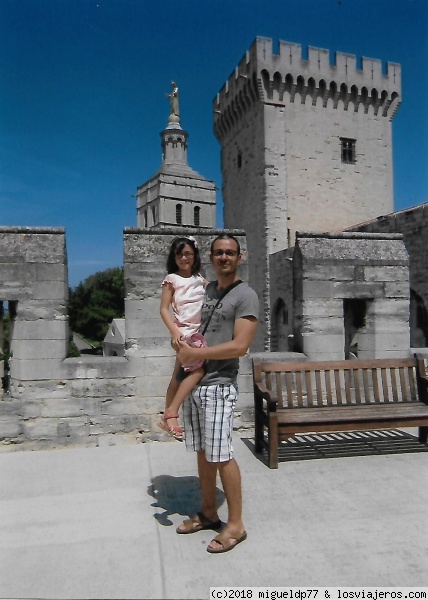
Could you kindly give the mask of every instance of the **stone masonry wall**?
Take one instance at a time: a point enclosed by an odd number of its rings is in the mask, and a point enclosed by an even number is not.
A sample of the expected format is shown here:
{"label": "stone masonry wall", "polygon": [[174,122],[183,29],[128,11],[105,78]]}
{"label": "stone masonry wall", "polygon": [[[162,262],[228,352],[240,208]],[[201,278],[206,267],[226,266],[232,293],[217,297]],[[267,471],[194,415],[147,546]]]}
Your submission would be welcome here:
{"label": "stone masonry wall", "polygon": [[[169,245],[178,231],[125,229],[124,240],[126,357],[102,357],[87,355],[68,359],[67,272],[64,229],[0,228],[0,301],[16,304],[16,313],[11,330],[10,390],[0,398],[0,448],[45,448],[79,444],[92,445],[112,444],[132,438],[142,440],[171,439],[158,428],[159,413],[163,410],[164,396],[174,363],[174,353],[170,346],[169,333],[161,321],[159,313],[161,282],[166,273],[165,266]],[[242,359],[239,379],[240,399],[235,427],[251,426],[253,421],[251,363],[248,355]],[[206,230],[196,237],[200,243],[204,274],[211,279],[214,275],[209,260],[209,243],[218,230]],[[248,279],[248,264],[244,259],[240,273],[243,280]],[[242,231],[233,231],[241,241],[242,249],[246,252],[246,240]]]}
{"label": "stone masonry wall", "polygon": [[[359,224],[348,229],[352,231],[388,233],[401,233],[403,236],[403,241],[409,255],[410,279],[410,287],[423,301],[425,309],[428,310],[428,202],[402,211],[383,216],[377,219]],[[428,331],[425,331],[425,337],[428,337]]]}

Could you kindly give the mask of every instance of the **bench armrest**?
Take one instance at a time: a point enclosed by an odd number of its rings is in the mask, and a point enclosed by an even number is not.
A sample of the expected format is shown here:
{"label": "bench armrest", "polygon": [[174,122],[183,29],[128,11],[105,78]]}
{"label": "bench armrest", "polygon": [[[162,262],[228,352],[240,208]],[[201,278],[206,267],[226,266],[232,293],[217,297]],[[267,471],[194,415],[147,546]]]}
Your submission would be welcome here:
{"label": "bench armrest", "polygon": [[263,384],[259,383],[254,383],[254,388],[255,402],[261,402],[264,400],[266,401],[267,405],[268,412],[276,412],[277,408],[277,399]]}
{"label": "bench armrest", "polygon": [[426,365],[426,360],[423,355],[415,353],[415,356],[418,362],[417,371],[417,380],[419,396],[419,399],[426,404],[428,404],[428,373]]}

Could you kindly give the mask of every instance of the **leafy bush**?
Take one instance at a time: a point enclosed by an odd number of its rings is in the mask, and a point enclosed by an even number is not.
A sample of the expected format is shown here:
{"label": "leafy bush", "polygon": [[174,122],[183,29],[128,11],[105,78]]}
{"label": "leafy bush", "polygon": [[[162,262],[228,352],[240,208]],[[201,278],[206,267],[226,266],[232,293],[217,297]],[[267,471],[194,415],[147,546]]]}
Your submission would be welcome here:
{"label": "leafy bush", "polygon": [[82,282],[75,288],[69,290],[69,308],[70,330],[80,334],[93,343],[102,342],[113,318],[120,318],[124,316],[124,281],[123,268],[109,268],[104,271],[95,273]]}

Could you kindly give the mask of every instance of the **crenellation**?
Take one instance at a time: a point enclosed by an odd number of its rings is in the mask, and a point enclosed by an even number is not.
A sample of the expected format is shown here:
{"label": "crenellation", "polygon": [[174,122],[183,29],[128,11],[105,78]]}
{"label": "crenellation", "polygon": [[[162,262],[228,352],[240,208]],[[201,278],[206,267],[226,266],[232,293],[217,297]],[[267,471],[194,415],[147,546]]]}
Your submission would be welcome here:
{"label": "crenellation", "polygon": [[375,116],[393,118],[400,102],[401,90],[401,69],[398,63],[387,63],[386,75],[382,71],[382,60],[362,57],[362,67],[358,68],[356,55],[337,51],[334,56],[334,64],[330,63],[330,50],[309,46],[307,59],[303,58],[303,50],[301,45],[280,40],[278,53],[273,53],[272,38],[257,38],[244,56],[213,102],[213,108],[215,115],[215,132],[220,139],[227,135],[238,125],[241,113],[249,109],[243,101],[244,94],[248,98],[254,83],[254,88],[258,90],[258,96],[262,102],[287,105],[296,101],[305,104],[308,95],[311,99],[310,105],[318,106],[317,100],[321,97],[321,107],[326,108],[331,98],[334,109],[348,110],[350,100],[353,105],[353,112],[358,112],[362,103],[365,115],[372,109]]}

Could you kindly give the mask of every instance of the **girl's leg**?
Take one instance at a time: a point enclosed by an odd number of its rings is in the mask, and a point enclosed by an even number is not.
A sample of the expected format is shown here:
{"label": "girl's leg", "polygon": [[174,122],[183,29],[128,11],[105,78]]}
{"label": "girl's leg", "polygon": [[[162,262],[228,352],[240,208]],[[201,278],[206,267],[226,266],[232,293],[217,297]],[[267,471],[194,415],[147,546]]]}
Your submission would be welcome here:
{"label": "girl's leg", "polygon": [[180,383],[177,391],[173,399],[168,406],[167,410],[165,410],[163,419],[166,424],[169,431],[176,439],[182,441],[183,439],[183,431],[178,422],[178,412],[181,405],[203,376],[205,371],[201,368],[189,373],[185,379]]}
{"label": "girl's leg", "polygon": [[204,374],[204,370],[202,367],[190,372],[184,380],[180,383],[178,388],[175,394],[173,399],[168,406],[167,412],[170,414],[177,414],[179,409],[181,405],[189,394],[202,378]]}
{"label": "girl's leg", "polygon": [[181,367],[181,364],[176,357],[176,359],[173,372],[171,378],[170,382],[167,389],[165,405],[165,412],[174,412],[171,410],[169,410],[171,404],[179,388],[180,383],[177,379],[177,375]]}

